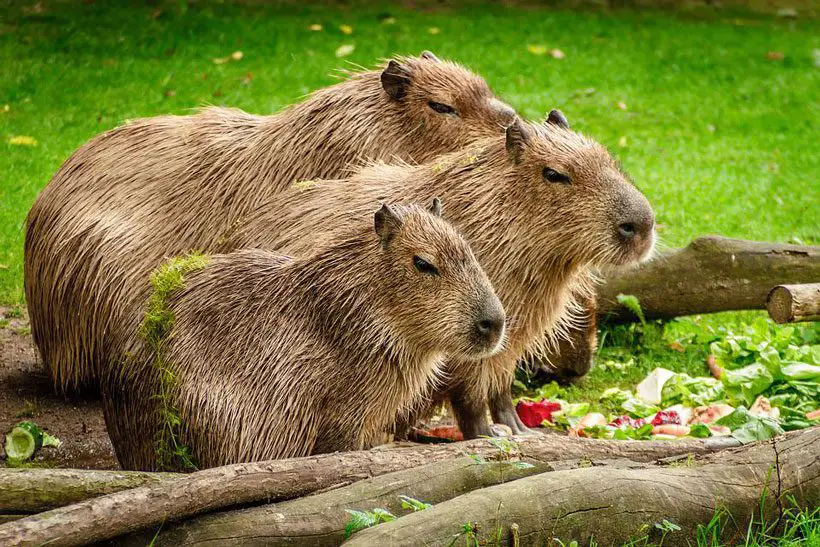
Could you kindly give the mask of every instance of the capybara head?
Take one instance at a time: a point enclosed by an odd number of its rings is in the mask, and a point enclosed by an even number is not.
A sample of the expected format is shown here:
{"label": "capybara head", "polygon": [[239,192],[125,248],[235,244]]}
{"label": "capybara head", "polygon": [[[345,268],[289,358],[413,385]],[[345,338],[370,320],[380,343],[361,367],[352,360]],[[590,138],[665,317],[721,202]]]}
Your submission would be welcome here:
{"label": "capybara head", "polygon": [[518,120],[506,130],[506,146],[517,179],[515,191],[524,193],[517,202],[528,211],[521,211],[520,220],[533,238],[549,237],[547,244],[565,258],[571,257],[587,265],[602,266],[619,266],[645,259],[652,251],[654,244],[654,214],[647,200],[622,171],[619,165],[602,145],[570,130],[566,118],[558,110],[553,110],[543,124],[529,124]]}
{"label": "capybara head", "polygon": [[391,60],[381,74],[381,81],[383,89],[396,105],[402,107],[410,128],[420,128],[424,133],[425,142],[430,141],[430,148],[437,150],[455,150],[478,139],[500,133],[516,119],[516,113],[512,108],[496,98],[484,79],[456,63],[440,59],[426,50],[419,58],[409,57]]}
{"label": "capybara head", "polygon": [[380,272],[389,286],[389,295],[385,313],[392,315],[390,323],[401,327],[415,342],[451,356],[477,358],[492,355],[502,348],[505,336],[505,312],[486,275],[467,244],[448,223],[441,220],[441,201],[436,197],[428,213],[417,207],[402,207],[383,205],[375,214],[375,228],[384,258],[380,262],[384,271]]}

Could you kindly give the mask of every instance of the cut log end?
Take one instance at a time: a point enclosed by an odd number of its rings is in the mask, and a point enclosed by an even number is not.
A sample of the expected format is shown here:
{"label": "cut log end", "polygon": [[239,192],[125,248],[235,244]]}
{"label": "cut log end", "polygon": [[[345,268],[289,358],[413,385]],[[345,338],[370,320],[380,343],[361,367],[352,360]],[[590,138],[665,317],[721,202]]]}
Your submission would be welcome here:
{"label": "cut log end", "polygon": [[767,304],[767,309],[770,317],[777,323],[788,323],[820,320],[820,282],[811,284],[789,285],[781,285],[774,287],[768,295]]}

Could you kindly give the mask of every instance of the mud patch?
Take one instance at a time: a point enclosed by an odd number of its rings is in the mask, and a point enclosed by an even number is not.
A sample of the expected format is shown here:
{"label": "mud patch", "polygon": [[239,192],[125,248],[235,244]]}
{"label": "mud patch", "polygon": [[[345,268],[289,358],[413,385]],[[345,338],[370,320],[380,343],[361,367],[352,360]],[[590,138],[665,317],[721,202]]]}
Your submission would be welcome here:
{"label": "mud patch", "polygon": [[[93,469],[119,469],[106,429],[100,400],[68,399],[54,393],[31,338],[28,321],[24,310],[0,307],[0,387],[0,432],[3,436],[13,425],[22,420],[31,420],[64,442],[60,448],[43,448],[35,457],[32,466]],[[3,459],[0,466],[6,466]]]}

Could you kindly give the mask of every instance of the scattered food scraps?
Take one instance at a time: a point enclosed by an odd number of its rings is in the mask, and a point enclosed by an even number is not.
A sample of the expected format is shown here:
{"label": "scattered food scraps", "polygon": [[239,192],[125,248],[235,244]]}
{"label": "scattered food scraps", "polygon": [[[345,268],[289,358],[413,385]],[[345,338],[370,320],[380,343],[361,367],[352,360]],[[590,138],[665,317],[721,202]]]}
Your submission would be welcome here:
{"label": "scattered food scraps", "polygon": [[539,427],[545,420],[552,422],[552,413],[561,409],[561,403],[547,401],[542,399],[541,401],[534,401],[520,400],[516,406],[516,411],[523,424],[528,427]]}
{"label": "scattered food scraps", "polygon": [[455,442],[463,440],[463,435],[456,425],[449,426],[440,426],[428,428],[412,428],[408,436],[409,440],[425,443],[446,442]]}
{"label": "scattered food scraps", "polygon": [[44,446],[58,447],[62,444],[60,440],[53,436],[41,430],[41,428],[32,422],[28,421],[22,421],[15,426],[6,434],[4,448],[8,459],[20,462],[31,459],[36,452]]}

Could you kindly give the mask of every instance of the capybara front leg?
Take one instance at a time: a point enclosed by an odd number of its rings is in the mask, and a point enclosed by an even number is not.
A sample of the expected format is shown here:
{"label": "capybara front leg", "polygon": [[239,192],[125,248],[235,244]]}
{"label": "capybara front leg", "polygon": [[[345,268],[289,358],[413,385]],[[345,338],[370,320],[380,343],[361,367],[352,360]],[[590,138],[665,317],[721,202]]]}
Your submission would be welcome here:
{"label": "capybara front leg", "polygon": [[450,401],[459,427],[465,440],[473,439],[483,436],[494,436],[493,432],[487,419],[487,403],[485,397],[476,397],[462,386],[451,391],[450,396]]}
{"label": "capybara front leg", "polygon": [[512,431],[513,435],[519,435],[536,434],[536,432],[526,427],[519,418],[512,404],[512,397],[510,389],[508,388],[499,393],[492,394],[489,401],[490,409],[494,422],[508,426]]}

